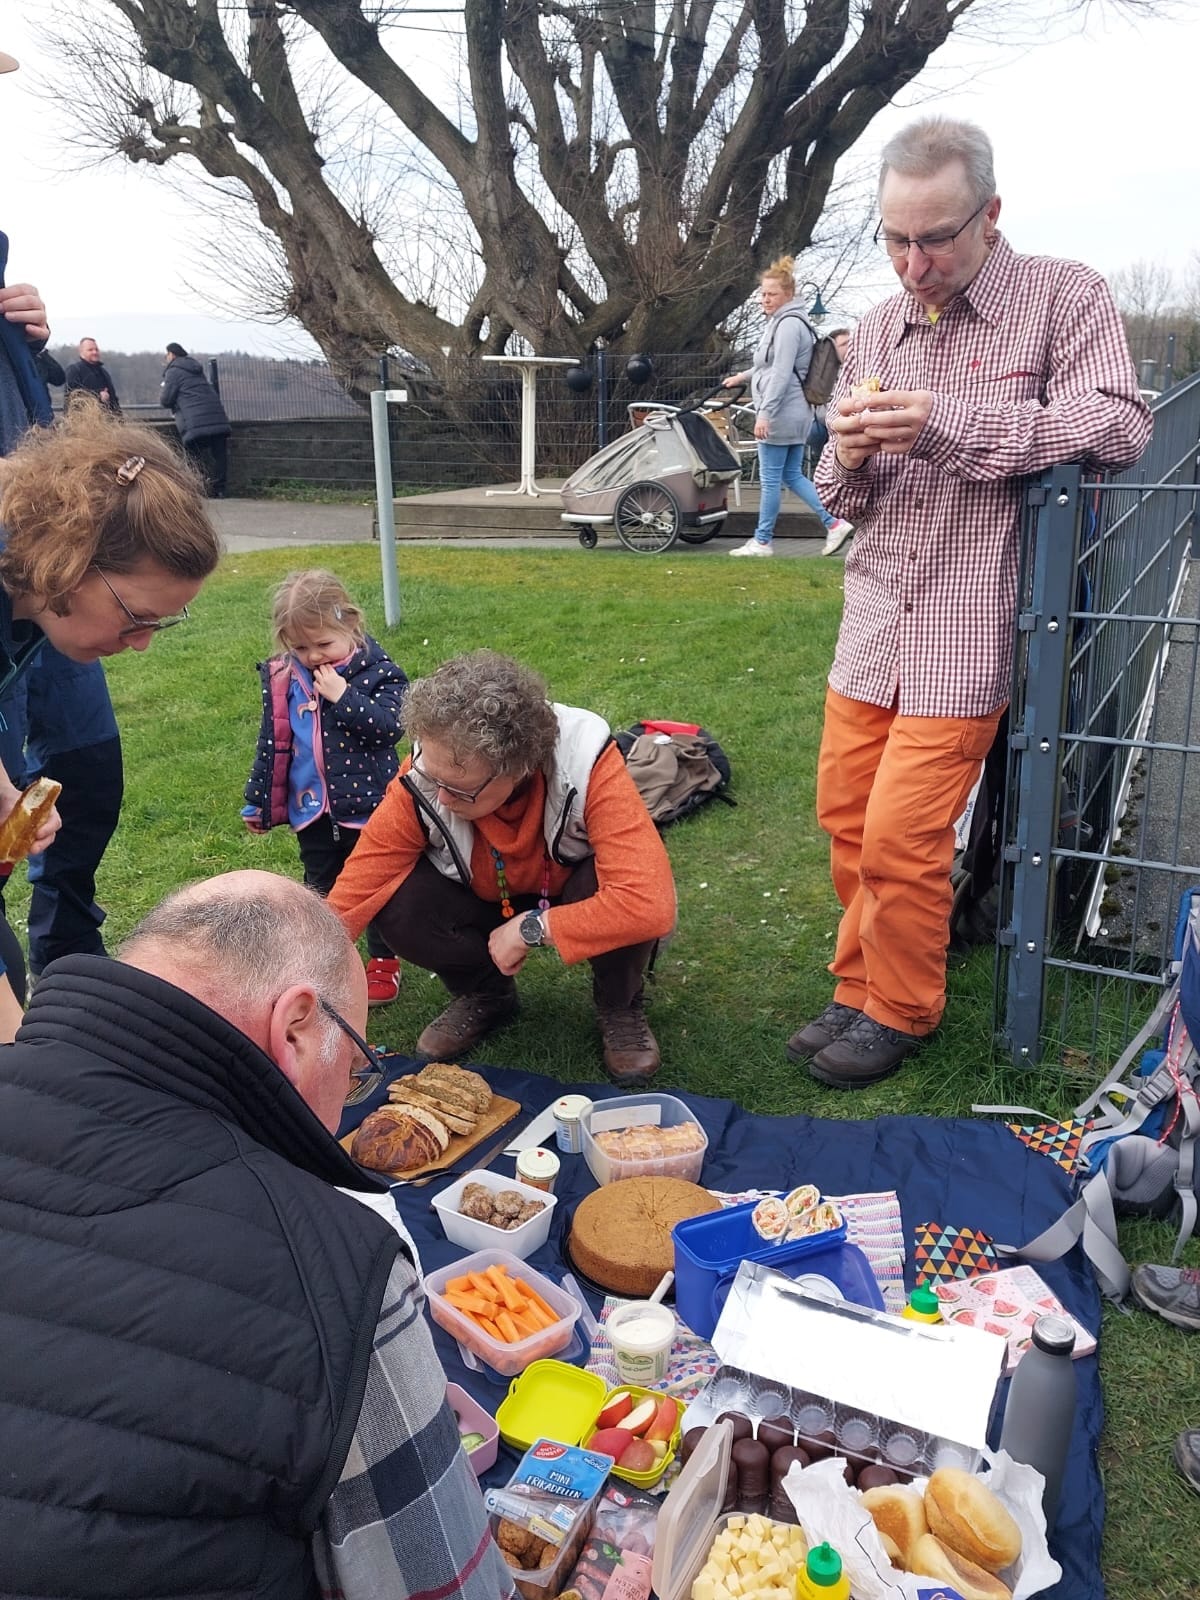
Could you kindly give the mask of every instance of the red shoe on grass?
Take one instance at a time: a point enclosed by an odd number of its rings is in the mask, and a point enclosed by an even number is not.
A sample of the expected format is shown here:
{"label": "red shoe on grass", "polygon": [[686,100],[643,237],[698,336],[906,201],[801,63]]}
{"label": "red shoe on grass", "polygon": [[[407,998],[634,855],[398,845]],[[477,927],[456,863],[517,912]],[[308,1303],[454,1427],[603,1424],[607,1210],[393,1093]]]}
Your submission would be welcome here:
{"label": "red shoe on grass", "polygon": [[398,997],[400,985],[401,965],[397,958],[370,958],[366,965],[368,1005],[373,1006],[391,1003]]}

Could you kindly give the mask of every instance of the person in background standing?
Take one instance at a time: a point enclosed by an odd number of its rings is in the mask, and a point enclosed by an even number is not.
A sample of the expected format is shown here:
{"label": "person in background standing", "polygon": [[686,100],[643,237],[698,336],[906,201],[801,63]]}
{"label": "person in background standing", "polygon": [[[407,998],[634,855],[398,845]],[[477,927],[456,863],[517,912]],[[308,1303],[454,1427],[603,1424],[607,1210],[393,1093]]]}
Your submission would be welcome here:
{"label": "person in background standing", "polygon": [[[804,450],[815,414],[802,389],[816,341],[797,297],[792,257],[785,256],[774,261],[761,278],[760,302],[767,321],[754,355],[752,367],[722,380],[725,387],[738,387],[750,382],[752,402],[757,413],[754,435],[758,443],[760,474],[760,507],[758,523],[750,540],[728,552],[734,557],[774,555],[773,536],[785,483],[822,521],[828,537],[844,526],[825,509],[811,481],[803,473]],[[844,537],[853,530],[846,523]]]}
{"label": "person in background standing", "polygon": [[877,237],[903,287],[859,322],[827,414],[831,439],[816,472],[820,493],[857,525],[845,568],[844,611],[827,693],[817,777],[817,818],[831,840],[831,876],[843,911],[831,970],[837,981],[831,1005],[789,1039],[786,1052],[822,1084],[854,1090],[887,1077],[938,1027],[944,1010],[954,829],[994,738],[1010,690],[1022,506],[1028,476],[1061,462],[1083,462],[1091,471],[1128,467],[1140,457],[1152,429],[1117,309],[1101,276],[1077,262],[1016,254],[996,228],[1000,212],[990,140],[973,124],[929,116],[902,129],[882,152]]}
{"label": "person in background standing", "polygon": [[232,430],[218,393],[205,377],[199,363],[176,341],[166,346],[166,360],[160,394],[161,406],[174,412],[177,430],[186,452],[206,479],[211,497],[225,498],[227,483],[227,441]]}
{"label": "person in background standing", "polygon": [[78,347],[80,358],[68,365],[65,375],[65,403],[69,405],[71,393],[82,391],[92,394],[103,407],[117,415],[122,413],[114,382],[103,363],[96,340],[89,336],[81,340]]}

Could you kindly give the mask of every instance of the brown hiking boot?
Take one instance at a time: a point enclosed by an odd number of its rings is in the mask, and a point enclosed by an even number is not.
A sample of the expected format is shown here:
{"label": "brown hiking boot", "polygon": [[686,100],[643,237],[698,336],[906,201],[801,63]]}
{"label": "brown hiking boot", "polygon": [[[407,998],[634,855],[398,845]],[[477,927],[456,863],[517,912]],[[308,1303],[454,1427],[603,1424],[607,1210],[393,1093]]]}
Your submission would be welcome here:
{"label": "brown hiking boot", "polygon": [[621,1086],[635,1087],[650,1080],[660,1067],[661,1059],[659,1048],[640,1003],[627,1008],[597,1007],[597,1019],[603,1042],[604,1067],[611,1080]]}
{"label": "brown hiking boot", "polygon": [[806,1026],[792,1035],[786,1046],[786,1053],[793,1060],[809,1060],[839,1038],[863,1014],[858,1010],[836,1002],[830,1003],[820,1015]]}
{"label": "brown hiking boot", "polygon": [[515,1017],[519,1008],[515,990],[504,993],[476,993],[457,996],[444,1011],[425,1027],[417,1042],[417,1054],[431,1059],[453,1061],[467,1055],[492,1031]]}
{"label": "brown hiking boot", "polygon": [[813,1078],[831,1087],[852,1090],[866,1087],[885,1078],[895,1071],[907,1057],[921,1047],[924,1038],[885,1026],[861,1013],[854,1022],[810,1061],[808,1071]]}

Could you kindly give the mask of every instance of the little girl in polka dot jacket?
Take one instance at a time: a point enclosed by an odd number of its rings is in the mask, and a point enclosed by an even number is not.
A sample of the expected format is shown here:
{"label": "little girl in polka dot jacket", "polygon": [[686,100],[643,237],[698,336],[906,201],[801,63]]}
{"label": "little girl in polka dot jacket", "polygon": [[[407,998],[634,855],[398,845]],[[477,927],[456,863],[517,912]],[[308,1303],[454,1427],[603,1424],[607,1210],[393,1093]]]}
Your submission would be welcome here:
{"label": "little girl in polka dot jacket", "polygon": [[[262,720],[253,768],[246,787],[243,820],[253,834],[286,824],[295,831],[307,886],[327,896],[399,766],[394,746],[401,736],[400,709],[408,683],[406,675],[365,631],[363,614],[335,575],[322,569],[290,573],[275,591],[272,613],[273,635],[281,653],[258,667],[262,683]],[[372,924],[367,930],[369,1004],[383,1004],[397,998],[401,965]]]}

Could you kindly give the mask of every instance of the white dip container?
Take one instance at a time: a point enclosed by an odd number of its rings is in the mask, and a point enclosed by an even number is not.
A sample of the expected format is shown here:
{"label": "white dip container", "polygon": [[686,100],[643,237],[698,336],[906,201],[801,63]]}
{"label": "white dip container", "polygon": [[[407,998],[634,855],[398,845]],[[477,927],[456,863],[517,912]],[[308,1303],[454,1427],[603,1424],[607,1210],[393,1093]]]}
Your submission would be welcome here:
{"label": "white dip container", "polygon": [[647,1301],[637,1301],[616,1308],[608,1317],[605,1324],[619,1378],[622,1383],[645,1386],[654,1384],[664,1378],[676,1330],[674,1309]]}

